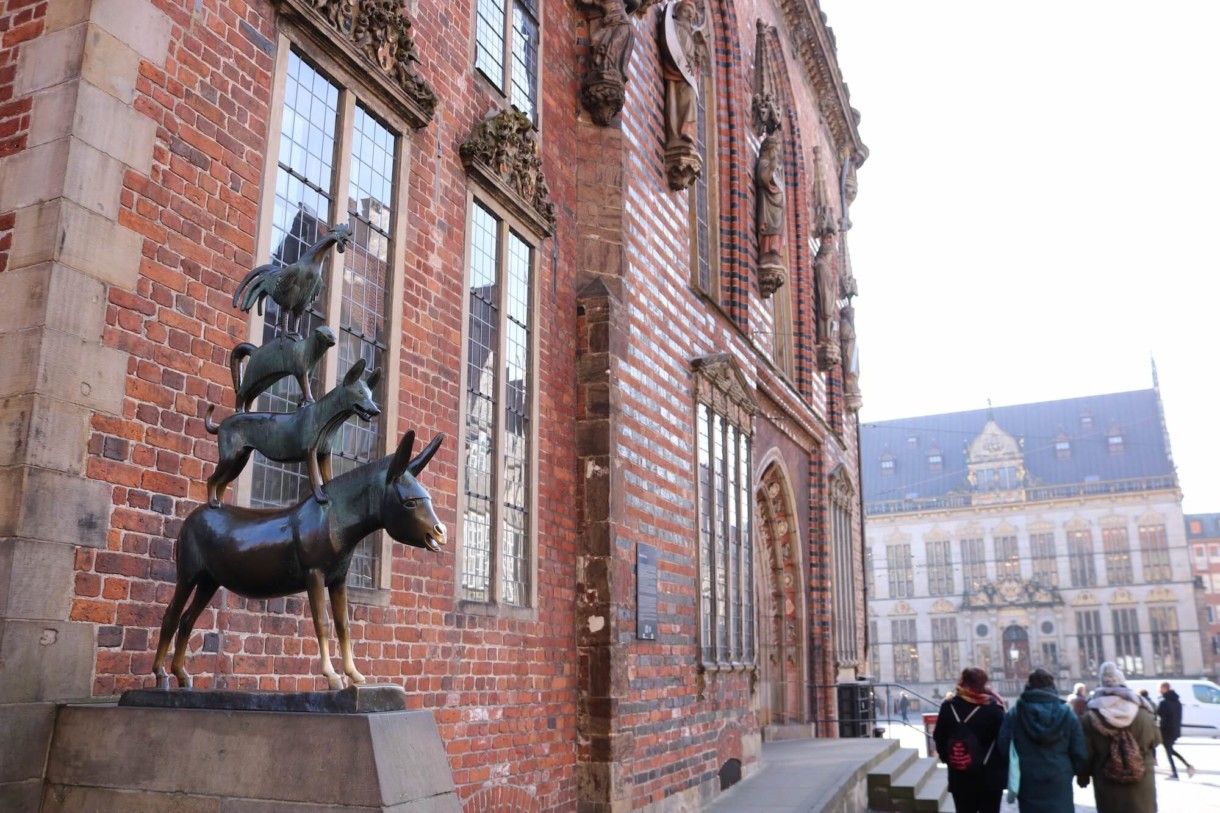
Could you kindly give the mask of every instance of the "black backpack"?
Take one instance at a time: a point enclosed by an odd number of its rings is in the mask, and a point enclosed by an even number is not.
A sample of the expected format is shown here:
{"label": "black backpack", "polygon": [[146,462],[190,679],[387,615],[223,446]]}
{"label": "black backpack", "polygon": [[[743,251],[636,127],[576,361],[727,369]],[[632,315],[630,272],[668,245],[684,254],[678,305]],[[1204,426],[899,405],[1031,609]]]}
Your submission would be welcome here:
{"label": "black backpack", "polygon": [[980,770],[987,764],[995,745],[994,740],[984,755],[977,736],[967,723],[978,711],[981,706],[976,706],[964,719],[960,718],[954,704],[950,703],[949,707],[957,724],[946,742],[946,751],[943,757],[950,770],[962,772],[972,772]]}

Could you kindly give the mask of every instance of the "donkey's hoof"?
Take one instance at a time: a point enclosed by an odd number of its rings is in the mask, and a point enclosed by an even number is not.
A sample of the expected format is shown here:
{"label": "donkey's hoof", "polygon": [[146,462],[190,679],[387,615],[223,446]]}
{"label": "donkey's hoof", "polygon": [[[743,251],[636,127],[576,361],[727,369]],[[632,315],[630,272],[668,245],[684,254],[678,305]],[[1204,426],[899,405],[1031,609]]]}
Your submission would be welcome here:
{"label": "donkey's hoof", "polygon": [[341,677],[337,675],[332,675],[327,677],[330,690],[341,690],[343,687],[343,681]]}
{"label": "donkey's hoof", "polygon": [[321,490],[315,490],[314,495],[317,502],[321,504],[325,504],[329,503],[329,497]]}

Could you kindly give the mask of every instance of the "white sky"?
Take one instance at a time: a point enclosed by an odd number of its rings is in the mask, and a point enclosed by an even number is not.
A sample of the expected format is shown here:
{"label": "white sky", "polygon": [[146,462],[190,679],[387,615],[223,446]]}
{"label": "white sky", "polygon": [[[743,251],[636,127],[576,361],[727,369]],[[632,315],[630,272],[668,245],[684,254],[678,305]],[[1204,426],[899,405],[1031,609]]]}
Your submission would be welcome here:
{"label": "white sky", "polygon": [[1220,512],[1220,431],[1212,424],[1220,404],[1217,314],[1220,304],[1216,237],[1220,232],[1220,3],[1213,0],[1032,0],[1018,4],[982,0],[820,0],[837,40],[840,65],[862,119],[859,131],[872,154],[861,170],[848,241],[860,293],[856,303],[865,421],[905,417],[1011,404],[1150,388],[1152,356],[1156,360],[1172,447],[1188,513]]}

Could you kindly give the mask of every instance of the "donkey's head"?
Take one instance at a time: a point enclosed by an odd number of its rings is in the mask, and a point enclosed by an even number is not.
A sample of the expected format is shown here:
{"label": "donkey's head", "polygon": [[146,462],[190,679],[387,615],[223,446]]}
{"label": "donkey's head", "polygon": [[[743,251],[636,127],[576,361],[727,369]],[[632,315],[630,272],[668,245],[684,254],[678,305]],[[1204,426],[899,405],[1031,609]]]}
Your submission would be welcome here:
{"label": "donkey's head", "polygon": [[416,458],[411,457],[415,439],[415,430],[410,430],[401,441],[387,471],[385,494],[382,501],[382,517],[386,530],[393,539],[406,544],[438,552],[446,542],[446,528],[435,515],[429,493],[416,479],[439,448],[444,438],[443,434],[437,434]]}

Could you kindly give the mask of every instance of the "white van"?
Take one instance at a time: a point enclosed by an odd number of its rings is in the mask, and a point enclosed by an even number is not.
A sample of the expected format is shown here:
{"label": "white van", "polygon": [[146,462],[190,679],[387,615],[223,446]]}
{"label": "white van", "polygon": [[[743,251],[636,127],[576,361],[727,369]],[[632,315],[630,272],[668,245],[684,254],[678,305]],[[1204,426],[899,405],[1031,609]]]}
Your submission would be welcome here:
{"label": "white van", "polygon": [[1136,691],[1146,688],[1155,706],[1160,700],[1160,685],[1166,681],[1179,696],[1182,704],[1182,724],[1181,737],[1205,737],[1220,738],[1220,685],[1204,679],[1178,678],[1158,679],[1127,679],[1127,686]]}

